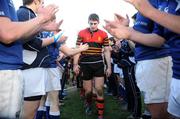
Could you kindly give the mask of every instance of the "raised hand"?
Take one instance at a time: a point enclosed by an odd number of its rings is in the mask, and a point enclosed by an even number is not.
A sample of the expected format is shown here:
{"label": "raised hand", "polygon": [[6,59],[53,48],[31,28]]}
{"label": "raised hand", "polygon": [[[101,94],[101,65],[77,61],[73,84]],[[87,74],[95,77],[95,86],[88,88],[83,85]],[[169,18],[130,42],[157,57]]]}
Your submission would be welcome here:
{"label": "raised hand", "polygon": [[106,25],[104,27],[105,31],[106,29],[107,31],[108,32],[113,36],[118,39],[128,39],[130,36],[130,28],[126,26],[119,24],[117,25],[119,26],[114,26],[114,24],[108,21],[109,22],[105,21],[106,23]]}
{"label": "raised hand", "polygon": [[123,0],[131,4],[142,14],[146,16],[148,13],[149,12],[151,11],[153,7],[152,6],[149,2],[148,0]]}
{"label": "raised hand", "polygon": [[60,22],[55,22],[55,20],[53,21],[51,21],[44,25],[43,30],[44,31],[54,31],[58,32],[61,31],[60,27],[63,22],[63,20],[58,21]]}
{"label": "raised hand", "polygon": [[58,11],[59,10],[57,6],[52,4],[49,5],[45,7],[40,7],[37,12],[37,16],[42,17],[44,23],[46,23],[50,21],[52,21],[56,18],[55,15]]}
{"label": "raised hand", "polygon": [[126,18],[125,18],[118,14],[115,14],[114,19],[114,21],[105,20],[106,24],[107,25],[113,28],[118,28],[120,26],[121,28],[122,24],[124,26],[129,26],[129,22],[130,22],[128,15],[126,15]]}
{"label": "raised hand", "polygon": [[126,15],[126,18],[125,18],[120,15],[116,13],[115,14],[114,18],[115,22],[116,22],[120,24],[125,26],[129,26],[130,20],[129,21],[129,17],[130,16]]}

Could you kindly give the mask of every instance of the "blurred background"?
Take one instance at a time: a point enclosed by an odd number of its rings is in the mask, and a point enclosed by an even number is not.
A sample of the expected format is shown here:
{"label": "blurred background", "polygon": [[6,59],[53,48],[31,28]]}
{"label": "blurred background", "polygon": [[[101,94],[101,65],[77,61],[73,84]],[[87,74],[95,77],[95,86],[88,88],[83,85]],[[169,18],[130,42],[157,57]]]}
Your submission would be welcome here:
{"label": "blurred background", "polygon": [[[102,27],[104,24],[104,19],[110,20],[114,19],[114,13],[117,13],[123,15],[121,16],[126,16],[127,13],[130,18],[136,13],[136,9],[134,7],[127,3],[122,0],[44,0],[45,5],[52,3],[55,4],[59,6],[59,12],[55,15],[57,15],[57,20],[59,20],[63,19],[64,21],[61,27],[62,30],[63,28],[64,34],[68,36],[68,39],[66,43],[69,47],[75,47],[75,43],[77,38],[77,35],[80,30],[85,28],[88,27],[88,18],[89,14],[93,13],[97,13],[99,15],[100,19],[100,23],[99,28],[103,29]],[[21,4],[22,6],[22,0],[13,0],[15,6],[17,10]],[[131,19],[130,25],[132,25],[133,24]]]}

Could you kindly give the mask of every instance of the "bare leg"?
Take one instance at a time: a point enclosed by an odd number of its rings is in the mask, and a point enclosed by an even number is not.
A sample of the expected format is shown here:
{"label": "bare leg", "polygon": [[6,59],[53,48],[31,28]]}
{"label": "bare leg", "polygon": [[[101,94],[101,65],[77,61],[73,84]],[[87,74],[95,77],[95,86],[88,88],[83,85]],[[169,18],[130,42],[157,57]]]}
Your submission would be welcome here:
{"label": "bare leg", "polygon": [[54,91],[48,92],[48,94],[51,104],[50,108],[50,112],[59,112],[59,98],[58,97],[59,91],[55,90]]}
{"label": "bare leg", "polygon": [[85,91],[85,109],[86,107],[85,111],[87,115],[90,115],[92,112],[91,108],[92,104],[92,80],[83,80],[83,87]]}
{"label": "bare leg", "polygon": [[148,104],[147,106],[150,112],[151,112],[152,118],[153,119],[169,119],[169,116],[167,110],[167,103],[155,103],[153,104]]}
{"label": "bare leg", "polygon": [[36,100],[38,101],[24,101],[23,110],[22,118],[25,119],[34,119],[35,115],[40,103],[40,100]]}

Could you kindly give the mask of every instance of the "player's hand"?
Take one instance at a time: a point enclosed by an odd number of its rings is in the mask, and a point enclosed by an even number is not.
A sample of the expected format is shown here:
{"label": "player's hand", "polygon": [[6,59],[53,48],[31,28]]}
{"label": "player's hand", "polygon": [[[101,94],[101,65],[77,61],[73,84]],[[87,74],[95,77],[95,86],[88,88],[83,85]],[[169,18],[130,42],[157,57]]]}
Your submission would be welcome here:
{"label": "player's hand", "polygon": [[106,75],[108,78],[111,74],[112,73],[111,68],[107,68],[106,71]]}
{"label": "player's hand", "polygon": [[82,51],[86,51],[89,47],[90,46],[86,43],[87,44],[80,45],[79,47]]}
{"label": "player's hand", "polygon": [[116,22],[119,24],[126,26],[129,26],[130,20],[128,15],[126,15],[126,18],[125,18],[119,14],[115,13],[114,20]]}
{"label": "player's hand", "polygon": [[129,39],[130,35],[130,28],[126,26],[122,25],[119,24],[118,27],[113,25],[115,24],[109,21],[105,21],[106,25],[105,23],[104,29],[107,30],[108,34],[109,33],[117,39]]}
{"label": "player's hand", "polygon": [[51,4],[45,7],[39,7],[38,11],[37,12],[37,16],[42,18],[43,23],[48,23],[46,22],[52,21],[56,18],[55,15],[58,11],[59,9],[57,8],[59,7],[53,4]]}
{"label": "player's hand", "polygon": [[45,24],[42,29],[44,30],[42,31],[54,31],[58,32],[61,31],[60,26],[62,25],[63,21],[64,20],[59,20],[61,21],[57,22],[54,20],[55,21],[51,21]]}
{"label": "player's hand", "polygon": [[79,75],[80,70],[80,66],[78,64],[74,64],[73,67],[73,72],[77,75],[75,76]]}
{"label": "player's hand", "polygon": [[141,14],[145,15],[145,16],[149,14],[150,13],[147,13],[151,11],[153,7],[152,6],[149,2],[148,0],[123,0],[133,5]]}

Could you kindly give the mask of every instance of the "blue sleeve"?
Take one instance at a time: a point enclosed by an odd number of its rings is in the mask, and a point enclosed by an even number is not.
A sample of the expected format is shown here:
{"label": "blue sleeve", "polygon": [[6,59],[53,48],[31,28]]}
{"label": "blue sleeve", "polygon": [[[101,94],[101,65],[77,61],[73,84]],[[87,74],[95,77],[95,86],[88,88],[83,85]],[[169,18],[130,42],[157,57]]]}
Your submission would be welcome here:
{"label": "blue sleeve", "polygon": [[133,28],[138,31],[144,33],[152,33],[152,32],[154,25],[153,21],[143,16],[139,13],[137,13],[136,18],[135,24],[134,24]]}
{"label": "blue sleeve", "polygon": [[[153,21],[148,18],[145,17],[139,13],[137,13],[136,20],[135,24],[133,28],[138,31],[144,33],[154,33],[158,35],[163,36],[163,27]],[[156,8],[157,8],[158,2],[158,0],[149,0],[149,1],[153,7],[154,6]]]}
{"label": "blue sleeve", "polygon": [[23,6],[21,6],[17,11],[18,20],[21,21],[26,21],[30,19],[31,19],[31,16],[30,18],[31,14],[27,9],[23,8]]}
{"label": "blue sleeve", "polygon": [[9,10],[8,5],[8,0],[0,0],[0,16],[10,17],[9,16],[9,11],[8,8]]}
{"label": "blue sleeve", "polygon": [[[152,33],[154,25],[154,22],[148,18],[144,17],[143,15],[138,12],[136,16],[136,20],[134,25],[133,28],[138,31],[144,33]],[[152,6],[156,6],[157,2],[157,0],[149,0],[149,1]]]}
{"label": "blue sleeve", "polygon": [[[154,33],[158,35],[163,36],[164,30],[164,28],[160,25],[155,22],[154,23],[154,27],[152,33]],[[159,6],[159,0],[149,0],[153,7],[154,6],[157,10]]]}
{"label": "blue sleeve", "polygon": [[154,23],[154,28],[152,32],[153,33],[157,34],[158,35],[163,37],[164,35],[164,27],[163,27],[156,23]]}

